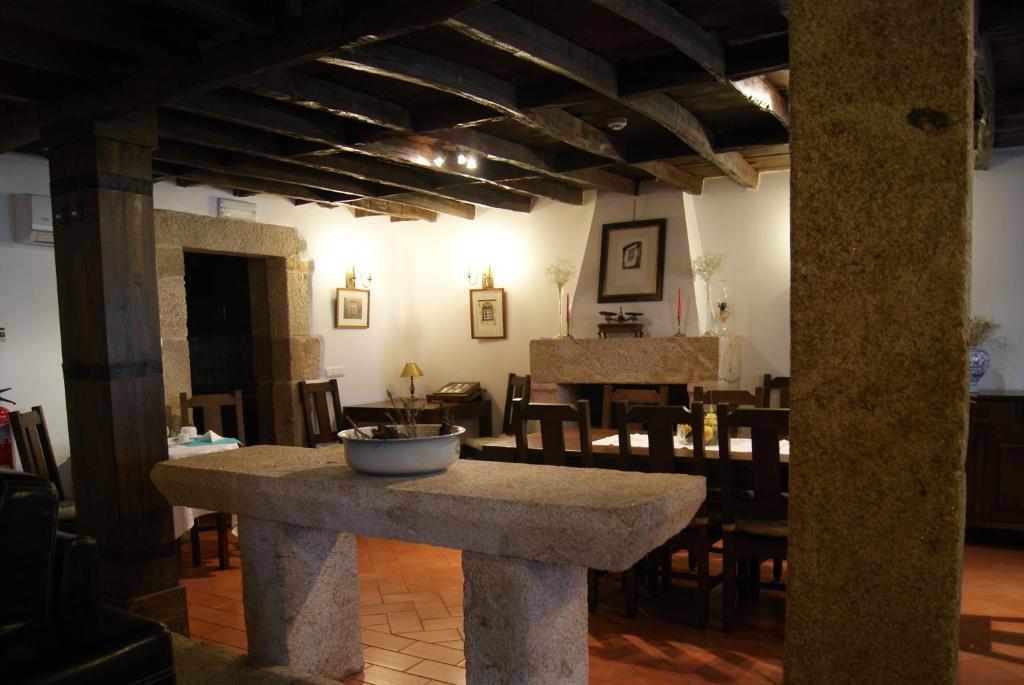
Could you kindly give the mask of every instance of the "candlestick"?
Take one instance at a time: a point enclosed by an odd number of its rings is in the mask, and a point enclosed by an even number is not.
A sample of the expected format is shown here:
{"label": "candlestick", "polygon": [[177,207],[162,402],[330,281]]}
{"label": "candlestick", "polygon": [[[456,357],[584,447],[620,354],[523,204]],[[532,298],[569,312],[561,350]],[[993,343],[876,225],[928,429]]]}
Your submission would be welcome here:
{"label": "candlestick", "polygon": [[677,288],[677,320],[681,318],[681,288]]}

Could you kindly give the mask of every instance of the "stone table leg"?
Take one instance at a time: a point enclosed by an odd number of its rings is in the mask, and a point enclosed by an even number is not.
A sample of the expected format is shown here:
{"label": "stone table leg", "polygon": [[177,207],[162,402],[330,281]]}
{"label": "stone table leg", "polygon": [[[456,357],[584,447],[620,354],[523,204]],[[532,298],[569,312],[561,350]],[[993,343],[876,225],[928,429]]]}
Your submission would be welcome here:
{"label": "stone table leg", "polygon": [[471,685],[585,685],[588,681],[588,648],[587,573],[584,567],[552,565],[513,558],[463,552],[464,588],[464,618],[467,682]]}
{"label": "stone table leg", "polygon": [[289,666],[295,669],[339,680],[363,668],[363,656],[358,609],[358,586],[355,539],[353,535],[239,516],[239,535],[243,576],[243,593],[249,655],[257,661]]}

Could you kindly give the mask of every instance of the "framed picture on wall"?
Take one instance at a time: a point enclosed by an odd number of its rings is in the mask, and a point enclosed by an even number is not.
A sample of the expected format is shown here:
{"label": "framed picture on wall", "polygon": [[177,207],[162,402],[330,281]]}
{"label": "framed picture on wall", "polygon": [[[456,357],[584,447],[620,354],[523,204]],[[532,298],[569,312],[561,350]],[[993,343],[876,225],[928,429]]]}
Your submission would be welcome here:
{"label": "framed picture on wall", "polygon": [[370,291],[361,289],[337,288],[336,296],[335,328],[368,328],[369,324]]}
{"label": "framed picture on wall", "polygon": [[645,220],[605,224],[602,231],[601,255],[598,290],[598,303],[613,302],[662,301],[665,253],[666,219]]}
{"label": "framed picture on wall", "polygon": [[471,335],[473,339],[506,339],[505,293],[503,288],[487,288],[485,289],[470,289]]}

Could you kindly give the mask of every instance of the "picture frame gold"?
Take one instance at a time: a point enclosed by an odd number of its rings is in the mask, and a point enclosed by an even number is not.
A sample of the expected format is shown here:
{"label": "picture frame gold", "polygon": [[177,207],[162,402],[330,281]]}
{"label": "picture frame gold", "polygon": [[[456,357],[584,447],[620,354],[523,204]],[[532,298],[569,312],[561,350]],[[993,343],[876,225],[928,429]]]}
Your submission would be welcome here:
{"label": "picture frame gold", "polygon": [[503,288],[470,289],[471,338],[476,339],[503,339],[507,338],[506,327],[507,320],[506,316],[505,293]]}
{"label": "picture frame gold", "polygon": [[337,288],[335,304],[335,329],[365,329],[369,327],[370,304],[370,291],[366,289],[346,288]]}

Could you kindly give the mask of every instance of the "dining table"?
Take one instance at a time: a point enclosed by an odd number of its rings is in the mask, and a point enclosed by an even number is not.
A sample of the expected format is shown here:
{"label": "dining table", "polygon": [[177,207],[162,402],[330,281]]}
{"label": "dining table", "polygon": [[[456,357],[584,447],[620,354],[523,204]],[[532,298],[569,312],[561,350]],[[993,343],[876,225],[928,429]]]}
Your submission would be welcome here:
{"label": "dining table", "polygon": [[[222,438],[213,442],[205,442],[198,440],[184,443],[174,438],[168,438],[168,459],[172,461],[191,456],[239,449],[240,444],[237,440],[230,438]],[[205,514],[216,513],[208,510],[184,506],[173,506],[172,515],[175,539],[179,538],[191,529],[196,518]]]}

